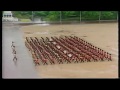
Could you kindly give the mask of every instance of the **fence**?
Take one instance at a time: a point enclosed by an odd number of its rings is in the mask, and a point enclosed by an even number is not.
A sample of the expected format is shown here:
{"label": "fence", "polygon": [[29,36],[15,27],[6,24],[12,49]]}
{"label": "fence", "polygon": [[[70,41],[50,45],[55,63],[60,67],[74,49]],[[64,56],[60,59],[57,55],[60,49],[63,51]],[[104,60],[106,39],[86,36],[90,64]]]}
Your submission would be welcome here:
{"label": "fence", "polygon": [[49,19],[49,20],[45,18],[47,17],[43,17],[41,18],[49,23],[57,23],[55,24],[60,23],[77,23],[92,22],[117,22],[118,20],[118,12],[116,11],[68,11],[68,13],[73,12],[76,14],[66,14],[67,11],[58,11],[56,17],[56,19],[55,20]]}

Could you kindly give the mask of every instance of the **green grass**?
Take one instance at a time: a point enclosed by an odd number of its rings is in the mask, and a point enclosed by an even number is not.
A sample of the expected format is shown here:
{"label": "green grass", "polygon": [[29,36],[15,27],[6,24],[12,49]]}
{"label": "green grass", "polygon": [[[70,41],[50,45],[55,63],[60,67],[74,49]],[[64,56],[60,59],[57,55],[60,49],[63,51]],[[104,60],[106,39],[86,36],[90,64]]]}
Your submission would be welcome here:
{"label": "green grass", "polygon": [[31,22],[31,20],[29,19],[20,19],[21,22]]}

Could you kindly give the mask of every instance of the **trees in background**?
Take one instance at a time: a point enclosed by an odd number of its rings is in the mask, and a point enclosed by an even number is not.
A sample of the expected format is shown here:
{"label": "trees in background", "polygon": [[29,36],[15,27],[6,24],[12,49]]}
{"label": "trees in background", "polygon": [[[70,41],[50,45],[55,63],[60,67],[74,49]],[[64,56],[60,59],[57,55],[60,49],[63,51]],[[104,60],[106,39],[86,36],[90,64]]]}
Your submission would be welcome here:
{"label": "trees in background", "polygon": [[[81,12],[81,20],[99,20],[99,16],[100,14],[100,19],[103,20],[116,20],[117,18],[117,14],[118,12],[116,11],[62,11],[61,13],[62,21],[76,20],[80,20],[80,12]],[[60,19],[60,11],[34,11],[33,15],[35,16],[33,17],[40,17],[44,20],[53,21],[59,21]],[[21,18],[31,19],[32,15],[32,11],[13,11],[13,15],[16,17]]]}

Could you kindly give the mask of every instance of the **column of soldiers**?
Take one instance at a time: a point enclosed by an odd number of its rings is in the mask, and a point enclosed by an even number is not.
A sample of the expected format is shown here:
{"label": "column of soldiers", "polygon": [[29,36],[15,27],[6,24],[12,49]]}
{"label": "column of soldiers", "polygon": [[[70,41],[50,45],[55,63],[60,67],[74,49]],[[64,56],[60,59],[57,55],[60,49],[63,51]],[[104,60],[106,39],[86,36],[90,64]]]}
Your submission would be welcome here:
{"label": "column of soldiers", "polygon": [[14,54],[13,61],[15,61],[16,60],[17,62],[16,51],[16,49],[14,48],[16,48],[13,41],[12,40],[12,45],[11,45],[13,56]]}

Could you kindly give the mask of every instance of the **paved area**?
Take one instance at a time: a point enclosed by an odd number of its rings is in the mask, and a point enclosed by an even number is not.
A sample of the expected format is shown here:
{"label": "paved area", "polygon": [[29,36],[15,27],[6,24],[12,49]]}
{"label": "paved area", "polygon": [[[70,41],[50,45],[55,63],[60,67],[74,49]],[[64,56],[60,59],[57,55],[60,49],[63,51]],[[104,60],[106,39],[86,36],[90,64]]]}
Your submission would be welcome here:
{"label": "paved area", "polygon": [[[21,31],[20,26],[16,25],[3,25],[2,30],[2,77],[5,78],[38,78],[36,69],[35,68],[32,58],[30,57],[26,47],[25,48],[23,37],[23,32]],[[16,54],[18,59],[17,62],[15,62],[13,61],[13,57],[11,45],[12,45],[12,41],[16,42],[13,44],[16,46],[16,50],[17,54]]]}

